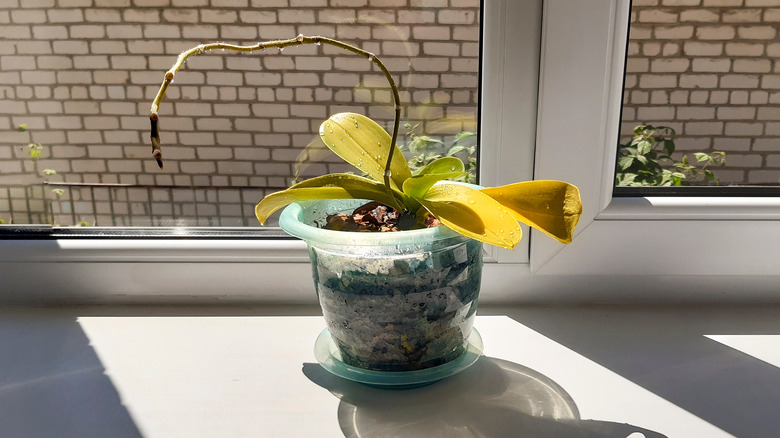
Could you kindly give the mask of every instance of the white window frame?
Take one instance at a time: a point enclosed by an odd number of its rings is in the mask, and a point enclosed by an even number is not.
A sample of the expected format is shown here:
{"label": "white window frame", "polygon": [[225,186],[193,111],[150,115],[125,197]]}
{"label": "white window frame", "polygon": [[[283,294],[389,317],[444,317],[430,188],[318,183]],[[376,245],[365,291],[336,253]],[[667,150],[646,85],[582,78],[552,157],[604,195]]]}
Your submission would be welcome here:
{"label": "white window frame", "polygon": [[[780,202],[775,198],[611,198],[628,25],[629,0],[534,0],[485,0],[483,7],[483,45],[481,129],[481,184],[494,185],[529,179],[560,179],[579,185],[585,209],[573,243],[565,246],[532,231],[513,253],[487,247],[481,301],[490,304],[516,302],[681,301],[736,301],[773,299],[778,277],[776,246],[780,239]],[[247,301],[280,304],[314,304],[315,300],[305,243],[294,240],[264,240],[84,239],[30,240],[0,240],[0,301],[123,301],[224,302]]]}
{"label": "white window frame", "polygon": [[564,247],[542,239],[531,239],[531,275],[559,277],[556,281],[543,282],[547,292],[555,296],[552,285],[557,283],[567,290],[559,295],[583,301],[686,301],[733,302],[778,300],[780,224],[780,198],[690,198],[643,197],[631,198],[613,198],[614,163],[617,146],[630,7],[630,0],[547,0],[545,4],[535,178],[540,179],[564,179],[578,185],[582,193],[584,209],[573,244]]}

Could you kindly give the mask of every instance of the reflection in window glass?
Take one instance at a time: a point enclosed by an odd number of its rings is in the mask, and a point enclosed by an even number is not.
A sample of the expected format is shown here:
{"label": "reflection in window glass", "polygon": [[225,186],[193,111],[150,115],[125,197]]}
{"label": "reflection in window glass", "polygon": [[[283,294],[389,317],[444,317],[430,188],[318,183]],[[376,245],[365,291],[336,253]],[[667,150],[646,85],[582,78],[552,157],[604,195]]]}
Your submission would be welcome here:
{"label": "reflection in window glass", "polygon": [[222,41],[241,45],[305,35],[323,35],[354,44],[379,55],[397,80],[403,106],[401,139],[409,158],[419,163],[459,145],[457,156],[466,161],[477,137],[460,135],[476,130],[479,53],[479,0],[341,0],[204,2],[200,0],[180,0],[173,3],[129,0],[108,2],[22,2],[0,10],[2,39],[0,56],[0,221],[13,224],[36,224],[122,226],[257,226],[252,207],[264,194],[287,187],[294,180],[347,169],[335,155],[316,147],[305,149],[318,136],[319,124],[332,114],[345,111],[363,112],[390,130],[393,113],[391,95],[383,75],[364,58],[326,46],[295,46],[279,52],[244,54],[214,52],[191,58],[169,89],[160,111],[166,170],[160,172],[150,154],[148,110],[165,73],[180,52],[203,42]]}
{"label": "reflection in window glass", "polygon": [[[780,43],[777,38],[780,13],[779,2],[710,1],[704,0],[679,2],[633,1],[626,68],[624,102],[616,185],[780,185],[780,73],[776,59],[780,53]],[[648,125],[672,128],[668,130],[636,128]],[[663,158],[673,145],[675,150],[670,159]]]}

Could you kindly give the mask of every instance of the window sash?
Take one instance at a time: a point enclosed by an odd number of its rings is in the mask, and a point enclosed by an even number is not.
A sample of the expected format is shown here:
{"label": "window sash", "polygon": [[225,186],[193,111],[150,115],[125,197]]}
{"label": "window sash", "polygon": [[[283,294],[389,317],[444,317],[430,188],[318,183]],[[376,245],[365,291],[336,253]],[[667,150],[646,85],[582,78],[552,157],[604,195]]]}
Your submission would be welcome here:
{"label": "window sash", "polygon": [[[579,185],[585,209],[572,244],[564,245],[533,232],[523,242],[530,242],[530,258],[523,248],[512,254],[490,249],[483,275],[482,302],[489,304],[527,302],[675,301],[777,301],[776,286],[780,280],[776,266],[780,230],[775,221],[780,213],[778,198],[671,198],[613,198],[612,193],[630,0],[549,0],[530,3],[507,0],[484,1],[483,82],[481,113],[481,182],[487,186],[527,179],[560,179]],[[14,240],[0,240],[0,299],[9,300],[202,301],[211,302],[248,301],[268,303],[315,303],[305,244],[290,240],[112,240],[108,239]],[[535,130],[518,127],[518,104],[527,102],[510,93],[518,83],[527,83],[528,70],[517,71],[529,54],[518,49],[517,20],[527,19],[532,5],[542,8],[539,96]],[[536,151],[521,146],[528,139],[535,139]]]}

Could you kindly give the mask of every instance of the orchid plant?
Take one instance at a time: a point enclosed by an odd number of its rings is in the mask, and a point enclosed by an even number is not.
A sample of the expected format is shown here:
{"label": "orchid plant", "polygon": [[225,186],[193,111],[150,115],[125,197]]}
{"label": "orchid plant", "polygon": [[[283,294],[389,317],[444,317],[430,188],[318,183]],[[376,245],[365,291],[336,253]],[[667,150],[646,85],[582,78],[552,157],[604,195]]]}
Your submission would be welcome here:
{"label": "orchid plant", "polygon": [[379,202],[396,210],[401,217],[399,224],[408,229],[421,227],[430,214],[455,231],[479,241],[505,248],[514,248],[521,240],[522,232],[518,222],[531,226],[564,243],[569,243],[582,210],[579,192],[575,186],[561,181],[530,181],[489,188],[477,188],[450,181],[463,175],[466,168],[461,160],[451,156],[440,157],[413,173],[397,145],[401,109],[398,91],[392,76],[384,65],[374,54],[340,41],[320,36],[309,37],[301,35],[294,39],[264,42],[249,46],[240,46],[222,43],[203,44],[181,53],[173,66],[166,74],[159,91],[152,104],[150,117],[152,152],[159,166],[163,167],[158,121],[158,111],[166,90],[187,58],[217,49],[241,52],[252,52],[304,44],[327,44],[364,56],[383,72],[391,88],[395,107],[395,118],[391,135],[369,117],[354,113],[338,113],[322,123],[319,132],[320,138],[330,150],[366,175],[362,176],[349,173],[330,174],[298,182],[289,188],[266,196],[256,205],[255,214],[262,225],[274,211],[294,202],[330,199],[364,199]]}

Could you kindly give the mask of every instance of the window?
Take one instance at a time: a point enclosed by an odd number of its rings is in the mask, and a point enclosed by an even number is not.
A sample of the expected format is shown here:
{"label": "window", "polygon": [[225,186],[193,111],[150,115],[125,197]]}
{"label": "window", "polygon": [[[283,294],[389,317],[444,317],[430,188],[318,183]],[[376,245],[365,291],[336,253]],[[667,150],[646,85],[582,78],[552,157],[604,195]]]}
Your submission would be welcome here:
{"label": "window", "polygon": [[[482,183],[489,185],[531,178],[565,180],[580,186],[585,209],[573,244],[566,246],[530,233],[530,249],[506,253],[493,250],[485,267],[483,302],[529,301],[670,300],[733,300],[769,297],[777,283],[774,250],[768,243],[780,239],[777,202],[772,198],[613,198],[614,152],[618,135],[629,9],[629,0],[519,2],[488,0],[483,5],[483,49],[481,121]],[[3,240],[0,267],[6,294],[64,299],[122,297],[152,295],[161,299],[263,299],[269,302],[312,302],[309,267],[303,243],[293,240],[233,240],[220,238],[195,240],[147,239],[119,240]],[[536,149],[522,147],[535,141]]]}
{"label": "window", "polygon": [[[769,3],[743,2],[633,2],[631,12],[620,140],[621,144],[617,183],[619,187],[636,187],[675,184],[684,187],[673,191],[657,190],[653,193],[720,193],[741,196],[762,191],[745,189],[733,190],[734,186],[777,186],[779,174],[776,164],[778,113],[775,107],[777,78],[773,63],[779,47],[776,42],[776,10]],[[643,148],[636,152],[628,144],[635,136],[634,129],[647,125],[668,127],[674,130],[643,130],[644,135],[654,131],[660,136],[673,141],[676,148],[671,160],[655,157],[653,152]],[[726,190],[695,190],[689,186],[711,186],[733,187]],[[619,188],[616,193],[629,195],[637,190]],[[655,150],[665,155],[660,143],[656,143]],[[665,173],[655,167],[656,162],[663,164]]]}
{"label": "window", "polygon": [[[296,38],[297,34],[330,36],[356,44],[380,57],[394,76],[400,90],[403,110],[400,143],[410,143],[413,136],[430,136],[428,154],[438,147],[437,139],[449,148],[459,133],[476,131],[479,64],[480,0],[450,1],[409,1],[325,0],[229,2],[191,0],[156,2],[126,0],[90,2],[8,2],[0,12],[8,48],[1,52],[0,98],[5,112],[0,118],[0,218],[8,223],[105,226],[259,227],[253,212],[254,203],[270,192],[285,188],[294,180],[350,169],[317,141],[320,124],[331,114],[347,111],[361,112],[390,127],[394,116],[392,97],[385,76],[365,58],[328,45],[310,44],[245,53],[215,50],[188,59],[167,92],[160,111],[165,170],[158,169],[150,154],[148,112],[165,74],[179,53],[203,43],[218,41],[247,46],[262,41]],[[465,137],[458,144],[472,147],[476,137]],[[467,150],[458,154],[466,160]]]}

